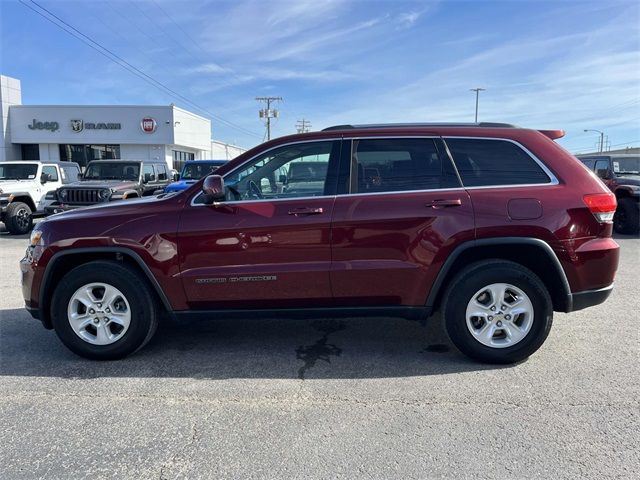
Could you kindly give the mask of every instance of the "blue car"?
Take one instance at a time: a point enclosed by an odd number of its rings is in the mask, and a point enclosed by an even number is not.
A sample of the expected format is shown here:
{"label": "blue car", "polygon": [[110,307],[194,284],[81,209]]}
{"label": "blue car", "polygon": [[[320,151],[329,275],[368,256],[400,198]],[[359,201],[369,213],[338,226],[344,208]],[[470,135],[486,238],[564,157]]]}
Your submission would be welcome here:
{"label": "blue car", "polygon": [[164,191],[165,193],[183,191],[200,179],[204,177],[226,163],[227,163],[227,160],[192,160],[185,163],[179,177],[179,180],[168,185]]}

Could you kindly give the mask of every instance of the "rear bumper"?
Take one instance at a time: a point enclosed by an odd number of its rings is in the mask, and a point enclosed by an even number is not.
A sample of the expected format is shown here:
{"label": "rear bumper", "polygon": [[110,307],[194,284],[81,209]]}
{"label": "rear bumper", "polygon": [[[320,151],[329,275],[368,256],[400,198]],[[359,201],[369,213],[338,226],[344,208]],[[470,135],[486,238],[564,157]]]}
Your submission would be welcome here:
{"label": "rear bumper", "polygon": [[577,292],[571,294],[570,311],[576,311],[580,310],[603,303],[608,299],[613,289],[613,284],[612,284],[602,288]]}

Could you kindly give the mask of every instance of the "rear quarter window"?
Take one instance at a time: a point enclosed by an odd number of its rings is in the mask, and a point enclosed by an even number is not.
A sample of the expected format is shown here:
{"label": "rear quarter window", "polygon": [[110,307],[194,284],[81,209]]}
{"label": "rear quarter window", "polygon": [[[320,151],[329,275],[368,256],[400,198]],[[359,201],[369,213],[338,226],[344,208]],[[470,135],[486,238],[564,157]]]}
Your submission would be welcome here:
{"label": "rear quarter window", "polygon": [[518,145],[504,140],[446,138],[446,143],[451,153],[465,187],[512,185],[541,184],[550,183],[551,179],[534,159]]}

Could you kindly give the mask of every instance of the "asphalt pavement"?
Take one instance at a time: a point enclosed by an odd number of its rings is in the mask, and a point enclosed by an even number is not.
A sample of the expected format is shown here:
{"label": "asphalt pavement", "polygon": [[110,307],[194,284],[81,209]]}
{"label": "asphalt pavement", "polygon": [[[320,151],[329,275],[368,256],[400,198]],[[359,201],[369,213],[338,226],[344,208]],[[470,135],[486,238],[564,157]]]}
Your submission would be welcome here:
{"label": "asphalt pavement", "polygon": [[640,467],[640,341],[640,239],[620,236],[621,264],[613,294],[605,304],[572,314],[556,314],[551,334],[539,352],[522,364],[501,367],[482,365],[466,359],[449,343],[437,317],[426,327],[400,319],[296,320],[215,320],[163,325],[149,345],[137,354],[119,362],[91,362],[75,356],[23,309],[18,264],[26,246],[26,237],[9,237],[0,225],[0,479],[50,478],[54,479],[295,478],[636,478]]}

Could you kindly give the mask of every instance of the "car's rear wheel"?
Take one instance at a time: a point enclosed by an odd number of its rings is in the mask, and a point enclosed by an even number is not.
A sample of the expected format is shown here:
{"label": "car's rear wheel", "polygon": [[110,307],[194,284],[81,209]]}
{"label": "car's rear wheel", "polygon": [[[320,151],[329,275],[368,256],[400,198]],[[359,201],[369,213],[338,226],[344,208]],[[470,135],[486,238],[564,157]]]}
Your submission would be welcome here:
{"label": "car's rear wheel", "polygon": [[77,267],[64,276],[57,286],[52,299],[52,320],[55,331],[64,344],[75,353],[86,358],[102,360],[110,360],[122,358],[143,347],[151,338],[157,327],[158,313],[154,295],[147,283],[135,270],[123,264],[107,261],[95,261]]}
{"label": "car's rear wheel", "polygon": [[539,349],[547,337],[552,324],[553,312],[552,303],[548,292],[541,280],[530,270],[516,263],[497,259],[479,262],[468,267],[458,274],[450,284],[445,295],[443,309],[446,328],[451,339],[461,352],[472,358],[489,363],[514,363],[525,359]]}
{"label": "car's rear wheel", "polygon": [[635,202],[630,198],[622,198],[618,200],[618,205],[614,217],[614,230],[619,233],[626,234],[635,234],[640,232],[640,210],[637,202]]}
{"label": "car's rear wheel", "polygon": [[33,228],[33,221],[32,210],[26,203],[20,202],[12,202],[7,207],[4,221],[7,229],[11,234],[20,235],[28,233]]}

